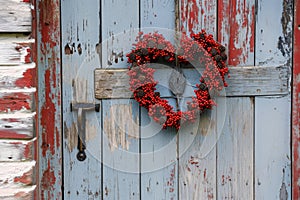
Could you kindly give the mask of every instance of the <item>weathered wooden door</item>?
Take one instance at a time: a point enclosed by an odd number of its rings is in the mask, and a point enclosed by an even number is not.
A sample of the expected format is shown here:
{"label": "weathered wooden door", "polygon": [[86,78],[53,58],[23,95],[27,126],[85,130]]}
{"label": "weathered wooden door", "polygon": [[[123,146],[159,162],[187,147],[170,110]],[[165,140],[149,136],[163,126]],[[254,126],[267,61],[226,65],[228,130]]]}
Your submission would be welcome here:
{"label": "weathered wooden door", "polygon": [[[234,199],[291,199],[290,122],[290,92],[289,88],[292,44],[292,15],[293,1],[287,0],[267,1],[236,0],[232,1],[183,0],[179,1],[169,0],[102,0],[71,1],[63,0],[61,4],[62,41],[63,133],[63,177],[64,199]],[[184,128],[178,133],[172,129],[163,130],[149,118],[145,109],[140,107],[133,99],[126,98],[110,99],[97,99],[95,93],[95,73],[100,69],[128,68],[126,55],[134,42],[138,30],[163,32],[167,30],[180,31],[188,34],[199,31],[203,28],[227,48],[228,60],[232,77],[228,79],[229,85],[226,91],[227,97],[218,97],[219,107],[202,115],[200,122]],[[86,158],[78,159],[80,139],[84,142]],[[99,104],[100,108],[98,113],[93,107]],[[175,99],[170,96],[169,101],[174,104]],[[165,72],[162,76],[170,76]]]}

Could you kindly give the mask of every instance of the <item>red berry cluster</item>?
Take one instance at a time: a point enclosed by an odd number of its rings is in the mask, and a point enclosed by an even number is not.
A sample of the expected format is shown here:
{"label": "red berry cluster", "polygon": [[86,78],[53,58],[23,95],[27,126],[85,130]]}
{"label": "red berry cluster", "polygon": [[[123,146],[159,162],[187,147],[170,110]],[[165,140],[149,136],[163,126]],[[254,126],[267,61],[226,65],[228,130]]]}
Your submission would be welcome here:
{"label": "red berry cluster", "polygon": [[[134,49],[127,55],[130,65],[128,74],[130,77],[130,90],[134,93],[134,98],[139,104],[147,109],[150,116],[157,122],[162,124],[163,128],[174,127],[178,130],[181,124],[188,121],[193,122],[197,119],[200,113],[207,109],[211,109],[216,105],[209,93],[209,91],[219,92],[225,86],[226,88],[225,76],[228,72],[226,61],[227,57],[225,53],[225,47],[216,42],[211,35],[206,34],[203,29],[199,34],[191,34],[191,39],[184,35],[179,38],[179,47],[175,48],[170,41],[167,41],[160,33],[149,33],[145,35],[141,32],[137,38],[137,42]],[[155,69],[151,68],[151,63],[166,62],[175,65],[175,60],[180,64],[192,64],[195,68],[199,67],[206,68],[199,80],[199,84],[195,85],[198,89],[194,90],[196,96],[192,97],[192,101],[187,103],[187,111],[175,111],[168,101],[160,97],[160,92],[155,92],[157,83],[154,79],[154,75]]]}

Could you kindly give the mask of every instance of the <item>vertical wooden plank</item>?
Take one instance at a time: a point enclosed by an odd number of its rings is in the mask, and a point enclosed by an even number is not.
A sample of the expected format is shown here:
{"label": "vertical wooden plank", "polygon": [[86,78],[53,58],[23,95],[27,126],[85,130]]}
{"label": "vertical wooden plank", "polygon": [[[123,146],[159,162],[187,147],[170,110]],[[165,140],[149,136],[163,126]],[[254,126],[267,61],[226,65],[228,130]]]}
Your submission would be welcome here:
{"label": "vertical wooden plank", "polygon": [[291,199],[291,187],[290,148],[290,114],[290,96],[278,98],[274,97],[272,98],[256,97],[255,108],[255,199]]}
{"label": "vertical wooden plank", "polygon": [[[290,116],[291,112],[290,101],[291,96],[289,94],[285,97],[277,98],[255,98],[255,198],[260,199],[291,199],[291,177],[290,132]],[[273,65],[284,65],[289,69],[291,68],[292,36],[292,15],[293,1],[289,0],[279,0],[273,1],[263,0],[258,2],[257,11],[255,55],[256,65],[266,66]],[[271,16],[272,20],[269,20]]]}
{"label": "vertical wooden plank", "polygon": [[[227,117],[224,126],[224,132],[218,141],[217,150],[217,193],[218,199],[232,198],[235,199],[253,199],[253,150],[253,100],[248,97],[240,98],[227,98]],[[237,0],[229,1],[224,1],[218,0],[218,35],[219,41],[227,48],[228,61],[228,65],[237,66],[254,65],[254,47],[255,25],[255,1],[247,0],[241,1]]]}
{"label": "vertical wooden plank", "polygon": [[[216,175],[216,148],[214,148],[217,139],[216,124],[217,126],[216,117],[217,117],[216,112],[208,112],[200,117],[200,123],[190,124],[188,129],[182,129],[179,133],[179,199],[217,199]],[[191,33],[197,33],[203,29],[205,29],[207,33],[212,34],[215,39],[217,34],[216,32],[217,22],[216,18],[217,12],[217,1],[191,0],[180,0],[180,30],[188,35]],[[190,133],[194,133],[193,138],[191,137]]]}
{"label": "vertical wooden plank", "polygon": [[238,98],[227,98],[227,116],[223,128],[223,133],[221,136],[217,146],[218,150],[217,168],[218,194],[218,199],[253,199],[253,139],[254,141],[253,134],[253,101],[247,97],[240,97]]}
{"label": "vertical wooden plank", "polygon": [[[172,129],[162,130],[160,125],[156,123],[149,117],[146,109],[142,108],[141,111],[141,199],[178,199],[178,172],[177,149],[177,139],[176,130]],[[142,0],[141,3],[141,30],[147,33],[148,32],[157,31],[171,41],[174,34],[172,34],[175,30],[175,1],[165,0],[161,1],[157,0],[152,1]],[[175,99],[169,99],[171,105],[175,105]],[[172,38],[168,38],[168,33],[171,33],[171,37]],[[166,29],[164,30],[160,29],[159,27]]]}
{"label": "vertical wooden plank", "polygon": [[62,198],[62,193],[61,189],[62,181],[62,156],[61,141],[62,137],[61,124],[61,86],[60,45],[60,0],[46,0],[44,1],[36,1],[37,19],[37,34],[36,36],[37,50],[38,82],[38,92],[39,96],[38,111],[38,128],[39,162],[39,183],[40,199],[58,199]]}
{"label": "vertical wooden plank", "polygon": [[296,0],[294,3],[294,54],[293,59],[294,57],[293,64],[293,85],[292,108],[292,172],[293,176],[292,181],[292,195],[293,199],[300,199],[300,57],[296,55],[300,55],[300,1]]}
{"label": "vertical wooden plank", "polygon": [[64,136],[63,140],[64,168],[64,199],[102,199],[101,166],[101,119],[100,114],[90,110],[86,114],[86,121],[82,122],[87,125],[85,130],[86,137],[86,151],[87,159],[81,162],[77,159],[78,131],[78,123],[79,125],[77,110],[71,111],[70,104],[78,102],[81,103],[95,103],[93,87],[93,71],[100,63],[95,48],[99,40],[99,33],[100,20],[99,16],[100,8],[100,3],[96,0],[87,0],[85,6],[82,6],[82,2],[78,1],[61,1],[62,23],[62,46],[63,98],[63,126]]}
{"label": "vertical wooden plank", "polygon": [[228,64],[233,66],[242,65],[254,65],[254,55],[255,17],[255,1],[249,0],[240,1],[240,0],[227,1],[219,0],[218,3],[218,40],[227,47]]}
{"label": "vertical wooden plank", "polygon": [[180,22],[181,26],[180,27],[181,31],[189,35],[192,33],[197,33],[204,29],[210,34],[213,34],[214,37],[216,37],[217,9],[217,0],[210,1],[200,0],[180,0]]}
{"label": "vertical wooden plank", "polygon": [[[103,199],[140,199],[140,186],[139,173],[140,169],[139,152],[139,130],[138,126],[139,120],[139,113],[137,104],[125,99],[123,100],[102,100],[103,104],[103,120],[102,124],[104,128],[103,133]],[[115,0],[101,1],[101,20],[102,28],[101,33],[102,37],[101,68],[127,68],[127,62],[126,55],[131,49],[137,35],[137,31],[139,26],[139,0],[130,1]]]}

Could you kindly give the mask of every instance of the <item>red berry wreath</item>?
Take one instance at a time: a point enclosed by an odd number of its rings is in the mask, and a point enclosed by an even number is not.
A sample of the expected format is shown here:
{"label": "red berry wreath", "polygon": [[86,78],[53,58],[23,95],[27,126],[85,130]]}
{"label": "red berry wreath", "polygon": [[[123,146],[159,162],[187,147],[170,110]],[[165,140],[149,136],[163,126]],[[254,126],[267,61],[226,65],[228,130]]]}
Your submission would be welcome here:
{"label": "red berry wreath", "polygon": [[[203,29],[201,33],[195,34],[191,34],[191,39],[185,36],[180,36],[179,41],[180,47],[176,48],[160,34],[156,33],[145,34],[141,33],[137,38],[137,43],[133,45],[135,48],[127,55],[129,64],[131,63],[128,74],[130,78],[130,90],[134,93],[134,98],[139,104],[147,109],[149,115],[157,122],[163,125],[163,128],[174,127],[178,130],[181,124],[187,121],[194,122],[205,109],[212,109],[216,104],[209,94],[209,91],[217,92],[222,90],[225,85],[226,88],[225,75],[229,72],[225,62],[227,58],[225,51],[225,47],[216,42],[211,35],[206,34]],[[156,63],[158,62],[165,62],[175,66],[176,62],[180,64],[191,64],[195,67],[203,67],[204,71],[199,80],[199,84],[196,85],[195,95],[190,102],[187,103],[187,111],[175,111],[166,99],[162,99],[159,92],[155,92],[157,83],[154,79],[154,75],[155,69],[151,68],[151,63]]]}

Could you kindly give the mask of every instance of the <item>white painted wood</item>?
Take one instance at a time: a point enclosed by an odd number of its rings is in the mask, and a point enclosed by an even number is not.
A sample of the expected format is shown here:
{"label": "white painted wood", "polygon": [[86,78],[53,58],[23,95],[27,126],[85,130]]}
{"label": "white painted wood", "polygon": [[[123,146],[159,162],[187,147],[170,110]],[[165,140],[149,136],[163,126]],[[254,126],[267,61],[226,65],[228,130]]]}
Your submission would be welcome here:
{"label": "white painted wood", "polygon": [[1,148],[0,155],[0,162],[6,161],[23,161],[33,159],[34,145],[34,143],[35,139],[27,141],[17,140],[0,140],[0,150]]}
{"label": "white painted wood", "polygon": [[[29,37],[22,34],[6,34],[8,33],[1,35],[0,40],[0,66],[3,65],[17,65],[24,64],[25,62],[25,57],[30,51],[30,45],[34,44],[34,39],[29,39]],[[0,27],[0,32],[1,30],[1,25]]]}
{"label": "white painted wood", "polygon": [[31,32],[31,19],[30,4],[22,1],[16,0],[1,0],[0,2],[1,6],[0,11],[0,32]]}
{"label": "white painted wood", "polygon": [[[244,67],[230,67],[230,78],[226,78],[229,87],[225,88],[225,92],[221,95],[232,96],[250,96],[271,95],[288,94],[289,71],[287,67],[281,66],[274,67],[270,66],[265,67],[259,66],[246,66]],[[126,73],[129,71],[126,69],[97,69],[95,72],[95,95],[97,99],[124,98],[132,98],[132,93],[129,88],[129,77]],[[160,65],[159,66],[154,74],[154,79],[159,82],[159,84],[156,89],[160,91],[162,97],[171,97],[173,96],[168,87],[168,81],[174,69]],[[183,96],[188,97],[194,96],[195,85],[199,84],[199,80],[201,75],[200,72],[195,69],[183,69],[183,72],[187,80],[185,91]]]}
{"label": "white painted wood", "polygon": [[23,184],[19,181],[15,180],[25,176],[26,178],[30,180],[25,180],[30,184],[32,184],[33,176],[34,176],[33,171],[34,168],[36,163],[35,161],[29,161],[25,162],[0,162],[0,169],[1,167],[0,175],[0,189],[17,187],[21,185],[25,185]]}
{"label": "white painted wood", "polygon": [[[291,128],[290,130],[291,103],[290,86],[285,90],[289,95],[282,97],[267,97],[263,98],[259,97],[255,97],[255,199],[292,199],[291,192],[291,159],[290,146]],[[263,0],[258,2],[256,29],[256,65],[284,65],[291,70],[292,48],[292,31],[293,1],[278,0],[274,1]],[[287,80],[291,79],[290,72]]]}
{"label": "white painted wood", "polygon": [[[99,31],[100,21],[99,15],[100,9],[100,2],[96,0],[89,0],[84,2],[84,7],[82,1],[61,1],[62,39],[63,50],[62,51],[62,71],[63,89],[62,93],[63,99],[63,128],[65,136],[63,138],[64,172],[64,199],[101,199],[102,194],[101,171],[101,125],[99,120],[100,114],[93,111],[86,112],[86,135],[87,149],[85,150],[87,157],[85,161],[81,162],[77,160],[76,156],[78,152],[77,146],[78,130],[77,111],[71,112],[70,107],[70,103],[82,102],[89,103],[95,103],[93,91],[93,82],[92,77],[93,71],[99,64],[99,58],[96,52],[96,45],[99,41],[100,29]],[[65,47],[72,46],[74,42],[74,49],[72,54],[66,51]]]}
{"label": "white painted wood", "polygon": [[35,185],[33,186],[25,186],[27,187],[18,186],[7,188],[0,188],[0,196],[1,200],[30,200],[34,198],[34,191],[36,190],[36,186]]}
{"label": "white painted wood", "polygon": [[0,88],[1,86],[0,93],[2,89],[3,90],[6,90],[11,89],[22,88],[22,86],[16,86],[16,84],[15,84],[17,80],[22,78],[24,77],[23,73],[27,71],[25,70],[33,69],[36,67],[34,63],[29,63],[31,64],[27,64],[15,66],[0,66]]}
{"label": "white painted wood", "polygon": [[239,97],[241,98],[226,98],[227,106],[226,119],[224,124],[217,124],[223,127],[223,132],[217,144],[217,186],[218,190],[217,193],[218,199],[253,199],[253,172],[254,168],[253,163],[253,148],[254,134],[253,130],[254,124],[253,117],[254,110],[252,98],[244,97],[246,98]]}

